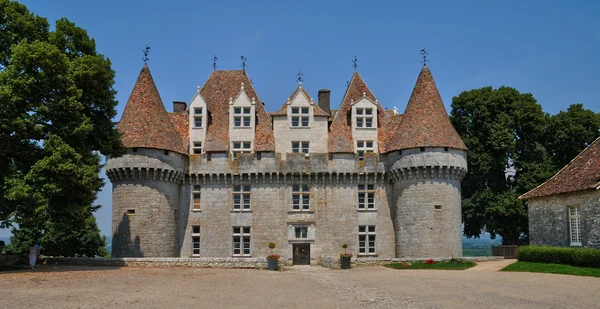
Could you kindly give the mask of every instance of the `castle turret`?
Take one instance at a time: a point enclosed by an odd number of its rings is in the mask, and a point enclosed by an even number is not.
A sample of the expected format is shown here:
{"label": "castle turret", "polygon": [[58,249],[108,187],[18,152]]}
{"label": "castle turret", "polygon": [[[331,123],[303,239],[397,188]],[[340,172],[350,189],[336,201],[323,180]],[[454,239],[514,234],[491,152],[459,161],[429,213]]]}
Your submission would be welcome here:
{"label": "castle turret", "polygon": [[177,237],[177,211],[180,202],[179,198],[187,162],[187,150],[186,141],[177,130],[180,120],[187,121],[187,117],[171,117],[166,111],[148,67],[144,65],[127,103],[122,117],[117,127],[121,134],[122,142],[127,148],[127,153],[121,157],[108,159],[106,166],[106,172],[113,185],[113,214],[112,218],[113,232],[112,253],[113,257],[174,257],[179,256]]}
{"label": "castle turret", "polygon": [[420,73],[406,109],[394,130],[395,134],[390,137],[386,146],[389,157],[389,169],[393,184],[393,193],[391,197],[392,216],[395,223],[397,257],[445,257],[462,256],[461,208],[461,181],[467,170],[466,147],[451,123],[436,86],[429,68],[425,65]]}

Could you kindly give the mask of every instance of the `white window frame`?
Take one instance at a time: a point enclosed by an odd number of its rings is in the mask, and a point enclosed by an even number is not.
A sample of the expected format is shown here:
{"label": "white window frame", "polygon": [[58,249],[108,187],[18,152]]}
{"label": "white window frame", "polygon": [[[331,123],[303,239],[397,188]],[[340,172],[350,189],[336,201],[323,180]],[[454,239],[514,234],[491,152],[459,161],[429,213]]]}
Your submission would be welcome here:
{"label": "white window frame", "polygon": [[232,198],[233,203],[232,210],[235,211],[251,211],[251,185],[233,185],[233,189]]}
{"label": "white window frame", "polygon": [[292,184],[292,211],[310,211],[310,185],[305,183],[303,184]]}
{"label": "white window frame", "polygon": [[310,148],[310,142],[306,141],[292,141],[292,152],[295,153],[304,153],[307,155],[309,154]]}
{"label": "white window frame", "polygon": [[201,154],[202,152],[202,141],[193,141],[192,144],[192,153],[195,154]]}
{"label": "white window frame", "polygon": [[[193,119],[194,117],[194,128],[202,128],[204,123],[203,120],[203,107],[194,107],[193,110],[194,114]],[[199,126],[198,124],[199,121]]]}
{"label": "white window frame", "polygon": [[195,225],[191,226],[191,240],[192,238],[191,245],[191,255],[194,256],[200,256],[201,245],[200,244],[201,236],[200,225]]}
{"label": "white window frame", "polygon": [[376,185],[372,183],[363,183],[358,185],[358,210],[376,210]]}
{"label": "white window frame", "polygon": [[374,128],[375,121],[374,118],[374,108],[359,107],[357,108],[356,109],[356,115],[355,120],[356,128]]}
{"label": "white window frame", "polygon": [[193,185],[192,188],[192,210],[193,212],[197,212],[201,211],[201,186],[197,185]]}
{"label": "white window frame", "polygon": [[233,127],[236,128],[248,128],[252,126],[252,107],[246,106],[237,106],[233,107]]}
{"label": "white window frame", "polygon": [[360,225],[359,228],[358,238],[359,242],[359,255],[376,255],[376,225]]}
{"label": "white window frame", "polygon": [[247,226],[236,226],[232,227],[233,234],[232,241],[232,256],[251,256],[251,227]]}
{"label": "white window frame", "polygon": [[573,205],[568,207],[569,228],[569,232],[570,246],[582,246],[582,242],[581,219],[581,209],[579,205]]}
{"label": "white window frame", "polygon": [[364,159],[364,153],[367,152],[374,152],[375,148],[374,146],[375,144],[373,140],[357,140],[356,143],[356,151],[358,154],[359,161]]}
{"label": "white window frame", "polygon": [[291,127],[296,128],[305,128],[310,127],[310,108],[308,107],[302,107],[294,106],[290,108],[290,113]]}
{"label": "white window frame", "polygon": [[234,141],[231,148],[232,150],[232,159],[235,160],[237,156],[237,154],[242,153],[251,153],[252,151],[252,142],[248,141]]}
{"label": "white window frame", "polygon": [[308,227],[306,226],[298,226],[294,227],[294,239],[308,239]]}

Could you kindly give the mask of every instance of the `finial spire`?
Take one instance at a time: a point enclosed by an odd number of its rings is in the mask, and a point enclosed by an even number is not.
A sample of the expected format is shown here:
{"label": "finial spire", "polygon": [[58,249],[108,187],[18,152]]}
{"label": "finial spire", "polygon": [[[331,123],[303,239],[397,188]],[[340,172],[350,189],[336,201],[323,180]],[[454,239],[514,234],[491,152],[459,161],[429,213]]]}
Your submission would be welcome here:
{"label": "finial spire", "polygon": [[241,67],[242,66],[243,71],[245,71],[246,66],[246,62],[247,58],[242,55],[241,57],[240,55],[240,58],[242,63]]}
{"label": "finial spire", "polygon": [[199,93],[201,88],[200,86],[197,86],[197,93]]}
{"label": "finial spire", "polygon": [[353,61],[352,59],[353,65],[353,67],[356,72],[358,66],[358,62],[359,62],[355,54]]}
{"label": "finial spire", "polygon": [[303,73],[300,72],[302,71],[298,71],[297,75],[296,73],[297,77],[297,82],[301,85],[303,81]]}
{"label": "finial spire", "polygon": [[427,59],[427,55],[428,55],[427,51],[425,49],[421,49],[420,52],[421,56],[422,54],[423,60],[420,62],[423,63],[425,65],[426,65],[428,61],[429,62]]}
{"label": "finial spire", "polygon": [[217,64],[218,58],[215,54],[213,57],[213,70],[216,70],[218,66]]}
{"label": "finial spire", "polygon": [[146,45],[144,50],[143,51],[144,55],[143,60],[146,65],[149,60],[149,56],[148,58],[150,51],[151,47],[147,45]]}

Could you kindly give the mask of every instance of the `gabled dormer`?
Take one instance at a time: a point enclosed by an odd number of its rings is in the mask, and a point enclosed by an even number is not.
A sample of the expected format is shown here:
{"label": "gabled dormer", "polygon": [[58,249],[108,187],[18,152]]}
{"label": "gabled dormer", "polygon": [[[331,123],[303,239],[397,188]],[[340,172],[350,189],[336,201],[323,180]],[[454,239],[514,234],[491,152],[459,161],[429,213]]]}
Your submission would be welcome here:
{"label": "gabled dormer", "polygon": [[200,93],[200,89],[199,87],[189,106],[189,148],[190,154],[199,154],[203,153],[204,145],[208,123],[208,114],[206,102]]}
{"label": "gabled dormer", "polygon": [[314,120],[314,109],[315,103],[313,99],[309,97],[303,89],[301,84],[299,84],[298,88],[293,97],[288,99],[286,103],[287,114],[288,116],[287,118],[290,128],[296,129],[303,128],[309,128]]}
{"label": "gabled dormer", "polygon": [[244,89],[244,83],[242,83],[241,88],[237,96],[229,99],[229,122],[230,152],[252,152],[255,135],[256,113],[256,99],[249,97]]}
{"label": "gabled dormer", "polygon": [[359,159],[363,158],[365,152],[377,152],[378,146],[378,111],[380,107],[378,101],[372,99],[366,96],[366,92],[363,92],[363,96],[357,100],[351,103],[351,118],[352,134],[354,147]]}

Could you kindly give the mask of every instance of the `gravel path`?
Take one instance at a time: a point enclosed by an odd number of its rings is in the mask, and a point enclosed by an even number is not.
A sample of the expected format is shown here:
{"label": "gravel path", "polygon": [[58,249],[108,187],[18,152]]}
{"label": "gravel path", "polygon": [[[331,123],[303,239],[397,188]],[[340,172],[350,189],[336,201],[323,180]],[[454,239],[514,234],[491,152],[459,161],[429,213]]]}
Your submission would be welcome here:
{"label": "gravel path", "polygon": [[334,270],[318,267],[297,267],[291,270],[277,272],[257,270],[240,270],[185,268],[117,268],[44,265],[36,271],[0,272],[0,286],[3,308],[169,308],[268,308],[400,308],[597,308],[600,301],[600,278],[581,277],[560,275],[498,272],[491,265],[487,271],[396,270],[380,267],[364,267],[347,270]]}

